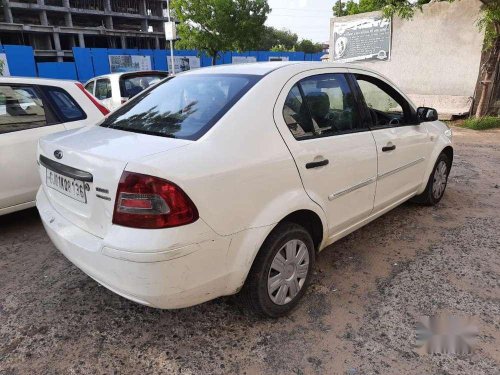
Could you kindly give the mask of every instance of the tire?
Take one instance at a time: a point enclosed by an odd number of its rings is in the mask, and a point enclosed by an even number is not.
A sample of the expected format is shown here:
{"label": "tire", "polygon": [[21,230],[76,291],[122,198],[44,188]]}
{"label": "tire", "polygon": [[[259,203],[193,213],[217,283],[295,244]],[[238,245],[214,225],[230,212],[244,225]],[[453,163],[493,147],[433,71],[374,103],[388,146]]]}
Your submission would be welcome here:
{"label": "tire", "polygon": [[421,194],[413,198],[412,201],[419,204],[430,206],[436,205],[443,197],[446,187],[451,165],[450,161],[447,155],[443,153],[441,153],[436,162],[428,181],[425,191]]}
{"label": "tire", "polygon": [[310,234],[300,225],[285,222],[278,225],[271,233],[265,241],[255,259],[240,295],[242,300],[247,307],[259,316],[276,318],[287,314],[295,307],[306,291],[310,281],[315,260],[315,248]]}

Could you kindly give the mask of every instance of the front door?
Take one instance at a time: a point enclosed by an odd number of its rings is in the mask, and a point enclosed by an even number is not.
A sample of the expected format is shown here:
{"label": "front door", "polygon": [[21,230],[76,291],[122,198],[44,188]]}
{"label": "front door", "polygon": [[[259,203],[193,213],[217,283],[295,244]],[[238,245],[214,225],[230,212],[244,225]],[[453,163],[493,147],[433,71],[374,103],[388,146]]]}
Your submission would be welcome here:
{"label": "front door", "polygon": [[324,69],[315,74],[311,72],[303,73],[287,83],[277,102],[274,115],[276,123],[293,156],[303,182],[304,187],[310,198],[321,206],[327,215],[330,238],[340,234],[356,223],[369,216],[373,208],[377,167],[376,147],[373,137],[360,115],[357,102],[347,76],[334,70],[326,74]]}
{"label": "front door", "polygon": [[415,124],[415,116],[414,111],[409,103],[392,85],[369,73],[364,72],[354,74],[356,80],[372,119],[372,132],[377,146],[378,162],[377,184],[374,211],[378,211],[398,203],[414,194],[422,183],[424,171],[428,161],[426,159],[431,145],[429,135],[425,127]]}

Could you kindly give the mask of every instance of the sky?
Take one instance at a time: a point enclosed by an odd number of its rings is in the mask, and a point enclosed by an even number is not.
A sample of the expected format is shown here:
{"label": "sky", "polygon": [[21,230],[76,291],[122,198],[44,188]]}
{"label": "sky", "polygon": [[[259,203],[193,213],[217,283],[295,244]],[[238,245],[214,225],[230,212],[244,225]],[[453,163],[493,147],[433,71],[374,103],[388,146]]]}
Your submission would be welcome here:
{"label": "sky", "polygon": [[285,28],[297,34],[300,39],[309,39],[315,42],[327,42],[329,39],[329,22],[332,15],[332,8],[335,0],[267,0],[272,10],[268,17],[266,25],[280,29]]}

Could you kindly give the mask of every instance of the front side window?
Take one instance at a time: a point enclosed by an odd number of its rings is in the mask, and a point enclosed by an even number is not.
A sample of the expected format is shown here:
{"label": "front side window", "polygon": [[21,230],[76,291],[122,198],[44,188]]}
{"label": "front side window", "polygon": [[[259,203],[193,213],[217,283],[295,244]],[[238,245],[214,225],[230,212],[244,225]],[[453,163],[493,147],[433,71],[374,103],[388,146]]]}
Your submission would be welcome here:
{"label": "front side window", "polygon": [[54,109],[57,113],[63,122],[69,122],[73,121],[82,120],[87,117],[85,113],[82,109],[70,95],[66,91],[62,89],[57,87],[52,87],[46,86],[42,88],[54,105]]}
{"label": "front side window", "polygon": [[411,111],[409,105],[399,93],[384,82],[370,76],[356,75],[356,79],[366,104],[370,112],[372,123],[375,127],[394,126],[403,125],[409,122],[411,117]]}
{"label": "front side window", "polygon": [[358,130],[358,115],[355,100],[345,76],[341,74],[323,74],[303,79],[293,87],[286,98],[283,113],[286,122],[294,137],[299,140],[307,138],[334,135]]}
{"label": "front side window", "polygon": [[100,79],[96,81],[95,93],[95,97],[100,100],[111,98],[112,94],[111,89],[111,83],[109,79]]}
{"label": "front side window", "polygon": [[47,124],[45,115],[44,104],[34,88],[30,86],[20,86],[0,85],[0,134],[40,127]]}
{"label": "front side window", "polygon": [[259,77],[246,75],[203,75],[199,74],[193,75],[186,74],[178,76],[161,83],[156,87],[137,96],[108,117],[100,126],[141,133],[176,138],[195,140],[200,137],[228,111],[237,100],[249,90]]}

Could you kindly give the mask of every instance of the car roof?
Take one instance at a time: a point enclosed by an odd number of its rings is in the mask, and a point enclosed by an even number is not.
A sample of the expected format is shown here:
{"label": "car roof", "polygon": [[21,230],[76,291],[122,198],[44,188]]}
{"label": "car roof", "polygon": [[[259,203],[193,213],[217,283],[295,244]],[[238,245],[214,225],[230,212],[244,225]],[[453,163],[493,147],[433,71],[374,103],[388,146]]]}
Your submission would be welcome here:
{"label": "car roof", "polygon": [[[346,70],[351,67],[359,69],[361,67],[352,64],[340,63],[318,62],[289,61],[285,62],[261,62],[242,64],[225,64],[197,69],[181,73],[185,74],[238,74],[259,75],[264,76],[276,70],[286,68],[292,68],[292,70],[305,70],[321,68],[345,68]],[[369,71],[371,70],[367,69],[365,70]]]}
{"label": "car roof", "polygon": [[57,85],[61,86],[78,82],[74,80],[54,79],[43,78],[29,77],[22,77],[10,76],[8,77],[0,77],[0,83],[32,84],[39,85]]}

